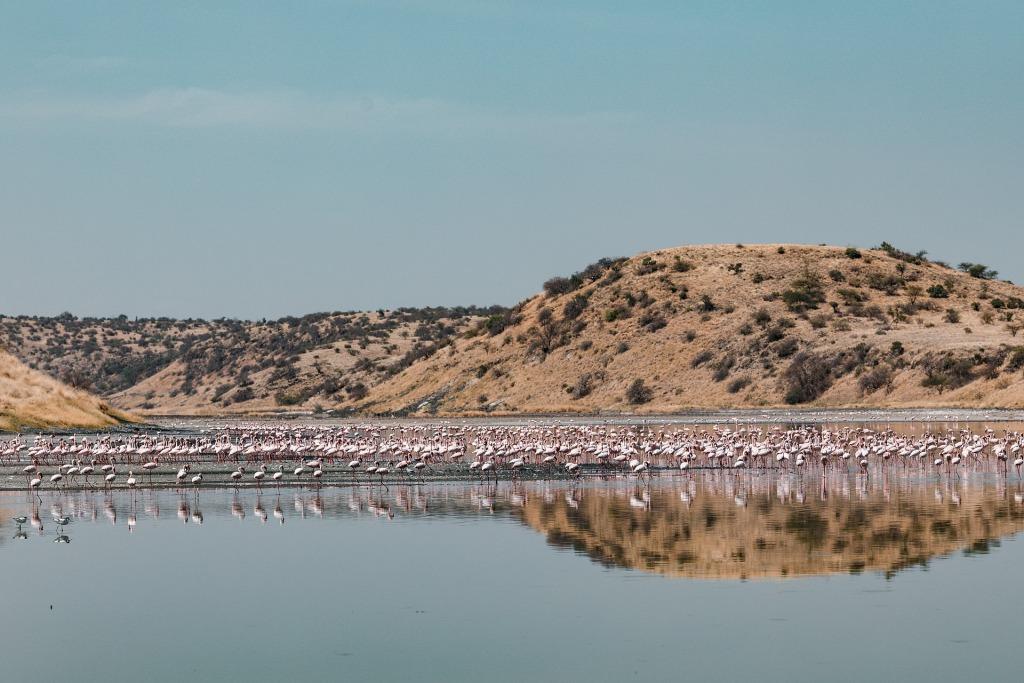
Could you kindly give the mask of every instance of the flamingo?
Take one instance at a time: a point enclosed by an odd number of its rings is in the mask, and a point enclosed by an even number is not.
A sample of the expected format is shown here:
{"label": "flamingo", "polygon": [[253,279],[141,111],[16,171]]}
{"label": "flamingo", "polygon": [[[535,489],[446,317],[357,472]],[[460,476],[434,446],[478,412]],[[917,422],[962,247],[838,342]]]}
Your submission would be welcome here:
{"label": "flamingo", "polygon": [[36,492],[36,497],[41,499],[38,494],[38,490],[40,489],[42,482],[41,476],[37,475],[36,477],[32,478],[29,484],[30,489]]}
{"label": "flamingo", "polygon": [[267,468],[266,464],[261,464],[259,469],[254,473],[253,478],[255,481],[259,490],[261,490],[262,483],[266,476]]}

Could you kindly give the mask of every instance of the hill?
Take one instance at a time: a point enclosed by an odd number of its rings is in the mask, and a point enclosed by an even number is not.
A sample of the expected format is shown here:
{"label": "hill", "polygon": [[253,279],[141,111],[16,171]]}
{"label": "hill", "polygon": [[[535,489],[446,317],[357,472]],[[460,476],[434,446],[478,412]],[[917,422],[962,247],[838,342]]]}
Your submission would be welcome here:
{"label": "hill", "polygon": [[29,368],[8,353],[0,350],[0,431],[13,431],[29,427],[75,427],[96,428],[112,426],[134,419],[129,415],[115,410],[99,399],[85,392],[71,388],[50,377]]}
{"label": "hill", "polygon": [[999,280],[984,266],[966,263],[957,269],[886,245],[874,250],[798,245],[729,245],[689,246],[650,252],[626,259],[604,259],[571,276],[549,279],[543,292],[475,326],[444,349],[375,387],[357,407],[369,413],[406,414],[676,412],[694,408],[801,406],[845,407],[860,406],[919,407],[937,406],[1024,407],[1024,335],[1018,335],[1024,320],[1024,289]]}
{"label": "hill", "polygon": [[668,413],[696,409],[780,407],[1024,407],[1024,291],[977,263],[953,267],[884,244],[877,249],[775,244],[687,246],[599,261],[570,276],[550,278],[540,293],[512,307],[399,309],[392,311],[322,313],[273,321],[205,320],[0,316],[0,342],[34,368],[103,397],[115,406],[139,413],[189,415],[333,410],[351,414],[432,415],[558,413]]}
{"label": "hill", "polygon": [[505,308],[407,308],[393,311],[324,313],[266,321],[174,319],[80,318],[67,314],[55,317],[0,316],[0,342],[32,367],[76,387],[98,393],[119,407],[143,414],[214,414],[349,408],[375,385],[440,348],[487,315],[503,313]]}

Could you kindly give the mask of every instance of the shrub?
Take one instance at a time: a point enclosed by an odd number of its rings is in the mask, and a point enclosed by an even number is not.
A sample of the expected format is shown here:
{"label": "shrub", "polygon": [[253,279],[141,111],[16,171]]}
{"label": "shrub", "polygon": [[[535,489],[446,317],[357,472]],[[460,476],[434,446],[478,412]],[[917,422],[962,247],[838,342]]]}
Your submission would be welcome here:
{"label": "shrub", "polygon": [[598,284],[598,286],[605,287],[615,283],[620,280],[623,276],[620,269],[616,267],[609,270],[605,276]]}
{"label": "shrub", "polygon": [[762,307],[756,311],[753,318],[754,322],[761,326],[763,326],[772,321],[771,315],[768,310]]}
{"label": "shrub", "polygon": [[852,259],[859,259],[863,257],[860,251],[853,247],[848,247],[844,252],[847,258]]}
{"label": "shrub", "polygon": [[867,283],[870,288],[881,291],[890,296],[895,294],[903,283],[901,279],[893,275],[883,275],[874,271],[867,276]]}
{"label": "shrub", "polygon": [[740,334],[744,336],[748,336],[753,333],[753,327],[748,323],[743,323],[738,330]]}
{"label": "shrub", "polygon": [[737,393],[750,385],[751,381],[749,377],[740,377],[732,380],[727,386],[727,391],[732,394]]}
{"label": "shrub", "polygon": [[858,380],[858,384],[863,394],[873,393],[879,389],[890,386],[892,379],[892,369],[887,365],[879,365],[861,375]]}
{"label": "shrub", "polygon": [[232,402],[239,403],[251,400],[256,397],[251,386],[246,386],[237,390],[232,397]]}
{"label": "shrub", "polygon": [[868,300],[868,296],[866,294],[855,289],[845,288],[839,288],[836,293],[843,299],[843,303],[848,306],[853,306],[864,302]]}
{"label": "shrub", "polygon": [[948,308],[945,313],[945,319],[948,323],[955,324],[960,322],[960,315],[958,311],[953,308]]}
{"label": "shrub", "polygon": [[935,389],[941,394],[949,386],[949,381],[946,376],[937,374],[928,374],[921,382],[921,386],[926,388]]}
{"label": "shrub", "polygon": [[820,356],[811,352],[800,352],[793,360],[783,373],[783,377],[786,383],[785,401],[790,404],[798,404],[814,400],[830,387],[832,379],[829,363]]}
{"label": "shrub", "polygon": [[642,328],[649,332],[654,332],[663,328],[667,325],[667,321],[661,315],[654,312],[648,311],[640,318],[639,322]]}
{"label": "shrub", "polygon": [[651,257],[644,257],[636,269],[636,275],[645,275],[653,273],[663,268],[664,266]]}
{"label": "shrub", "polygon": [[635,379],[629,386],[626,391],[626,398],[629,403],[636,405],[645,403],[650,401],[653,396],[653,392],[647,387],[642,379]]}
{"label": "shrub", "polygon": [[786,251],[785,247],[781,246],[780,245],[777,249],[777,253],[780,254],[784,254],[787,252]]}
{"label": "shrub", "polygon": [[589,299],[587,297],[580,295],[575,295],[568,301],[566,303],[563,310],[564,317],[568,319],[576,319],[586,309],[589,303]]}
{"label": "shrub", "polygon": [[591,373],[585,373],[578,379],[574,387],[571,388],[570,392],[573,399],[580,399],[590,394],[592,390],[593,376]]}
{"label": "shrub", "polygon": [[518,314],[508,311],[504,313],[492,315],[485,319],[483,326],[489,336],[495,336],[499,334],[509,327],[518,323],[521,318]]}
{"label": "shrub", "polygon": [[998,276],[998,272],[990,269],[986,266],[982,264],[978,264],[967,262],[959,264],[958,268],[962,271],[968,273],[972,278],[987,279],[993,279]]}
{"label": "shrub", "polygon": [[368,395],[368,388],[361,382],[360,382],[349,385],[346,389],[350,399],[354,401],[360,401]]}
{"label": "shrub", "polygon": [[735,363],[735,359],[732,355],[727,355],[720,360],[715,366],[713,377],[714,381],[719,382],[723,381],[728,375]]}
{"label": "shrub", "polygon": [[846,279],[844,275],[840,270],[836,269],[831,269],[828,274],[831,280],[835,282],[845,282]]}
{"label": "shrub", "polygon": [[783,299],[790,311],[799,312],[815,308],[826,300],[818,276],[807,273],[793,282],[790,288],[781,293]]}
{"label": "shrub", "polygon": [[1006,367],[1008,371],[1014,372],[1024,368],[1024,347],[1016,347],[1011,353]]}
{"label": "shrub", "polygon": [[928,253],[923,250],[913,254],[897,249],[887,242],[883,242],[878,248],[893,258],[915,265],[920,265],[928,260],[924,256]]}
{"label": "shrub", "polygon": [[701,302],[698,307],[700,311],[708,313],[713,311],[717,308],[711,298],[708,294],[704,294],[701,298]]}
{"label": "shrub", "polygon": [[754,284],[759,284],[763,282],[768,278],[760,272],[755,272],[751,278],[751,282]]}
{"label": "shrub", "polygon": [[936,284],[931,286],[926,290],[928,295],[932,298],[948,298],[949,294],[948,290],[941,284]]}
{"label": "shrub", "polygon": [[599,280],[606,271],[617,269],[620,264],[627,259],[620,257],[618,258],[601,258],[596,262],[589,265],[581,271],[573,275],[583,280],[593,282]]}
{"label": "shrub", "polygon": [[673,261],[672,270],[676,272],[686,272],[690,271],[694,267],[691,263],[683,259],[678,256],[675,256]]}
{"label": "shrub", "polygon": [[693,358],[691,362],[691,367],[696,368],[700,366],[713,358],[713,353],[709,351],[702,351]]}
{"label": "shrub", "polygon": [[785,358],[793,355],[798,350],[799,346],[797,339],[793,337],[788,337],[778,342],[775,346],[775,351],[780,358]]}
{"label": "shrub", "polygon": [[966,358],[956,358],[951,354],[947,353],[939,355],[926,357],[921,363],[926,375],[921,386],[937,389],[940,393],[948,388],[957,388],[965,385],[974,380],[972,368],[973,362]]}
{"label": "shrub", "polygon": [[622,307],[617,307],[605,311],[604,318],[606,322],[613,322],[621,318],[626,317],[626,312]]}
{"label": "shrub", "polygon": [[544,290],[548,296],[557,296],[571,292],[578,288],[578,284],[575,283],[569,278],[557,276],[546,281],[543,285]]}
{"label": "shrub", "polygon": [[289,406],[298,404],[302,402],[302,396],[298,394],[294,393],[278,392],[275,396],[275,402],[281,406]]}
{"label": "shrub", "polygon": [[828,322],[828,317],[823,314],[816,314],[808,318],[810,324],[813,329],[821,329],[825,328]]}

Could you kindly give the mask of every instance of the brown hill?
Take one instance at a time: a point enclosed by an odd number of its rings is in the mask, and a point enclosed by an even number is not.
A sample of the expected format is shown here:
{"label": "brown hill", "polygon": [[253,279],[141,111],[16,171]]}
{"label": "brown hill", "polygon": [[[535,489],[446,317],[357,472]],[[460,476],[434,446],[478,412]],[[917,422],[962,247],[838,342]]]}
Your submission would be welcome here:
{"label": "brown hill", "polygon": [[793,405],[840,407],[1024,407],[1024,289],[994,279],[995,274],[971,263],[958,270],[888,246],[872,250],[806,245],[716,245],[673,248],[622,259],[604,259],[567,278],[551,278],[539,294],[511,308],[438,308],[316,314],[272,321],[204,320],[0,316],[0,342],[31,367],[108,399],[112,405],[144,414],[208,414],[332,410],[372,414],[665,413],[695,408],[762,407]]}
{"label": "brown hill", "polygon": [[373,386],[402,370],[418,358],[431,353],[490,314],[504,312],[502,307],[401,309],[391,311],[322,313],[270,321],[142,319],[114,318],[78,318],[67,313],[58,317],[0,316],[0,342],[31,366],[74,386],[102,395],[115,405],[144,414],[212,414],[349,408]]}
{"label": "brown hill", "polygon": [[1018,335],[1024,314],[1024,289],[999,281],[984,267],[964,263],[960,270],[885,245],[875,250],[799,245],[714,245],[681,247],[596,263],[571,277],[550,279],[543,293],[483,322],[442,350],[375,387],[358,407],[372,413],[517,413],[674,412],[694,408],[759,407],[792,405],[925,407],[930,406],[1024,407],[1024,335]]}
{"label": "brown hill", "polygon": [[13,431],[24,428],[67,427],[101,428],[133,420],[131,416],[115,410],[99,399],[85,392],[71,388],[50,377],[29,368],[8,353],[0,350],[0,431]]}

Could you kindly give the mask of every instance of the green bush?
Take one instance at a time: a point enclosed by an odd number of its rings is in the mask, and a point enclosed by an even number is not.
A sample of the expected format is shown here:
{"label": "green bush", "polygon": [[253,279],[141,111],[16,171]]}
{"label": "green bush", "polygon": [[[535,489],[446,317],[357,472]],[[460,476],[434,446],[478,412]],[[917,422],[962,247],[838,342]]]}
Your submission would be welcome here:
{"label": "green bush", "polygon": [[791,311],[802,312],[808,309],[813,309],[825,301],[825,297],[820,280],[816,275],[807,272],[805,275],[793,281],[790,288],[782,292],[783,300]]}
{"label": "green bush", "polygon": [[958,264],[959,269],[964,272],[968,273],[972,278],[987,279],[993,279],[999,275],[997,271],[989,269],[986,265],[967,262]]}

